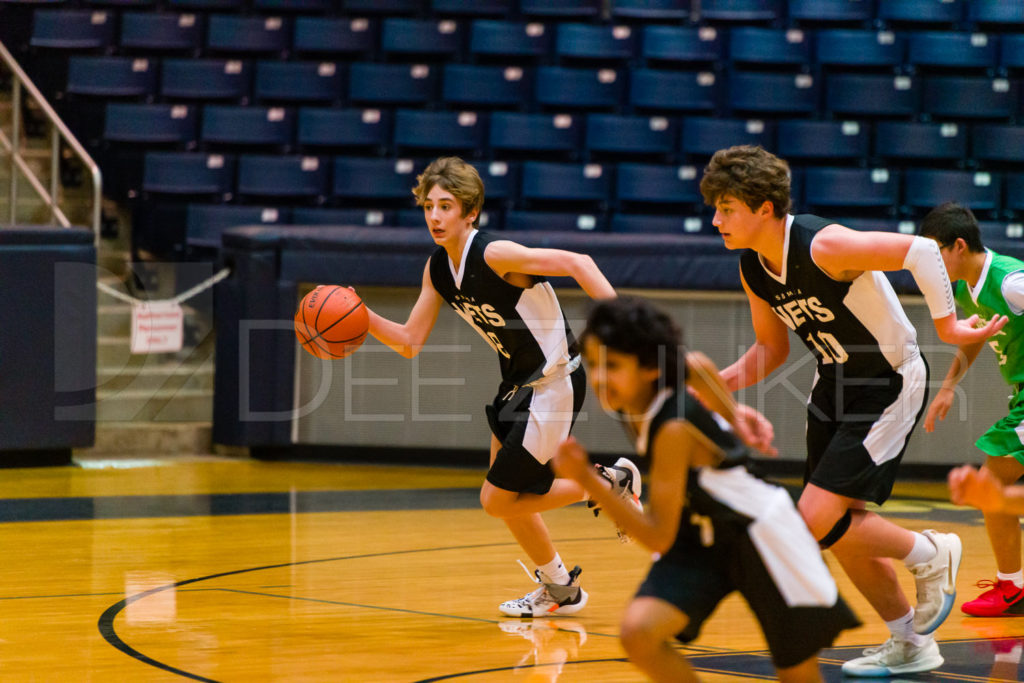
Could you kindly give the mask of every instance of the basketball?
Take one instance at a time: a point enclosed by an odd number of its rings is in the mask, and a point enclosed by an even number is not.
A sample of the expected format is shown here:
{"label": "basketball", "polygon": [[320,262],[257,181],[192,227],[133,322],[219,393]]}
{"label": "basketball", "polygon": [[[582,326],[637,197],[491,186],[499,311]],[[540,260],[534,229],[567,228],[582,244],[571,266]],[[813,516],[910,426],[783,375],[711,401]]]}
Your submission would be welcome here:
{"label": "basketball", "polygon": [[295,332],[304,350],[321,359],[341,359],[356,351],[366,338],[369,322],[368,311],[358,295],[351,288],[335,285],[319,285],[303,298],[295,314]]}

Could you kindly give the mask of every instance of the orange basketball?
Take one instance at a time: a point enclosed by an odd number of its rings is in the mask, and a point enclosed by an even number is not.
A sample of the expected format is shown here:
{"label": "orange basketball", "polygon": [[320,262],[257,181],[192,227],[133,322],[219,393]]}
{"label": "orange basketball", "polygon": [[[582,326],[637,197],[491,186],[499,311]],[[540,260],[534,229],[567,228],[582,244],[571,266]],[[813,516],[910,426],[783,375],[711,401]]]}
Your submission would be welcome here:
{"label": "orange basketball", "polygon": [[351,288],[335,285],[319,285],[303,298],[295,314],[295,332],[304,350],[321,359],[341,359],[356,351],[365,339],[368,332],[369,319],[367,309],[357,294]]}

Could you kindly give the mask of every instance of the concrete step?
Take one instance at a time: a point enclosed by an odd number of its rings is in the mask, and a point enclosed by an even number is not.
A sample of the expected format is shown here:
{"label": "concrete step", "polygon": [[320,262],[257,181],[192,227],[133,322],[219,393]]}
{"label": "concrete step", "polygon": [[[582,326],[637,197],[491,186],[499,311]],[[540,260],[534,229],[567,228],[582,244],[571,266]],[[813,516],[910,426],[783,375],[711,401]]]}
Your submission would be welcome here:
{"label": "concrete step", "polygon": [[170,391],[178,389],[211,392],[213,388],[214,372],[214,362],[212,357],[198,362],[187,362],[180,364],[157,365],[135,368],[125,371],[100,367],[97,371],[97,389],[101,397],[111,396],[123,391],[144,392]]}
{"label": "concrete step", "polygon": [[213,392],[209,390],[187,389],[162,389],[155,391],[126,389],[114,392],[97,391],[97,423],[114,422],[158,423],[165,422],[208,422],[212,420],[213,402]]}
{"label": "concrete step", "polygon": [[157,423],[101,423],[97,424],[95,446],[89,449],[79,449],[75,454],[137,454],[149,456],[160,454],[208,454],[213,452],[211,422]]}

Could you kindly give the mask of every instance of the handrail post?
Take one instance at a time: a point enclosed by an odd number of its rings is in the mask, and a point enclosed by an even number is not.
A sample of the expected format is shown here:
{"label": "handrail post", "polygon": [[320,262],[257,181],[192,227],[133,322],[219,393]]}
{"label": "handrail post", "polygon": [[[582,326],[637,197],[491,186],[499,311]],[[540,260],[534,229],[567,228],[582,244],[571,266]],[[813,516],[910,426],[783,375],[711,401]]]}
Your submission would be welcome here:
{"label": "handrail post", "polygon": [[51,144],[50,183],[50,197],[49,202],[51,222],[56,225],[57,221],[59,183],[60,147],[60,136],[59,132],[55,126],[51,126],[50,140]]}
{"label": "handrail post", "polygon": [[9,209],[10,221],[12,225],[17,224],[17,211],[18,171],[17,162],[20,152],[21,104],[21,91],[19,79],[15,76],[12,80],[12,126],[9,197],[10,203]]}

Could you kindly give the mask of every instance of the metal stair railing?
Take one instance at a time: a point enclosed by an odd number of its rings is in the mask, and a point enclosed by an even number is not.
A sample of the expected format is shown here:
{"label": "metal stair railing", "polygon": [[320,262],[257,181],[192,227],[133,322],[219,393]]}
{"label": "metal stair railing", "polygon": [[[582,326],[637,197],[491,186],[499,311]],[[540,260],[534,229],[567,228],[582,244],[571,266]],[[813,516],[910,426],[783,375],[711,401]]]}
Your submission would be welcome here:
{"label": "metal stair railing", "polygon": [[[51,220],[66,228],[72,225],[58,204],[60,174],[59,170],[61,142],[65,143],[88,171],[92,182],[92,207],[91,226],[95,243],[99,244],[101,215],[102,187],[102,176],[99,167],[35,86],[7,49],[0,42],[0,61],[11,73],[11,134],[9,138],[0,126],[0,153],[10,156],[9,217],[12,225],[17,223],[17,200],[19,172],[24,175],[29,184],[50,210]],[[29,95],[50,122],[50,177],[49,188],[45,187],[22,155],[20,142],[22,127],[22,93]]]}

